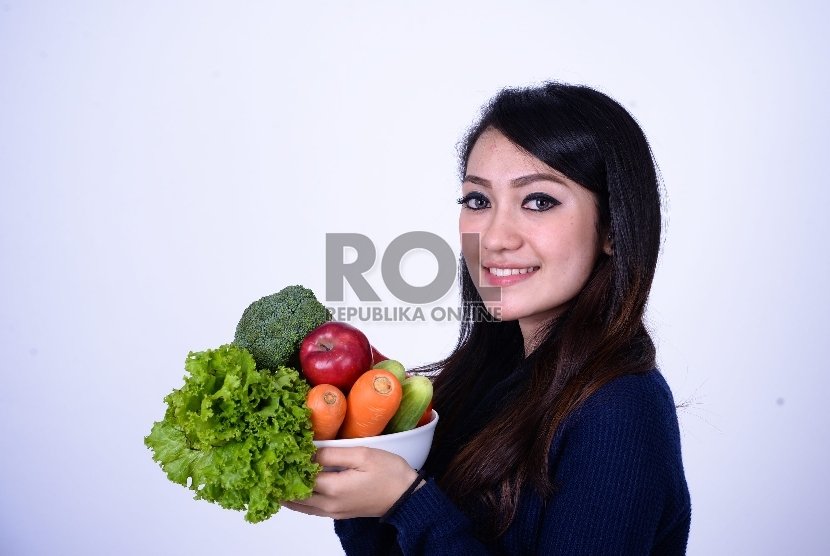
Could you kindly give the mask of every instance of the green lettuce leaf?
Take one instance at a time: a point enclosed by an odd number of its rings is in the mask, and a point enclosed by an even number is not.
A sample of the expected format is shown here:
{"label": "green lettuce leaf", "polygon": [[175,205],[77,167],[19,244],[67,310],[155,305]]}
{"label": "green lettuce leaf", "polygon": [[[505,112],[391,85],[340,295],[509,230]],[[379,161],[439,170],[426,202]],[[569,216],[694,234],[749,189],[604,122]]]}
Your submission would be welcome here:
{"label": "green lettuce leaf", "polygon": [[309,387],[296,370],[281,366],[274,372],[264,369],[257,370],[252,356],[244,349],[234,345],[224,345],[217,349],[188,354],[185,367],[189,375],[184,377],[184,386],[164,397],[167,407],[163,420],[155,423],[144,442],[171,481],[195,491],[194,498],[216,503],[227,509],[246,510],[245,520],[254,523],[266,520],[280,509],[280,501],[308,498],[312,494],[315,474],[322,468],[311,461],[314,451],[309,410],[305,402]]}

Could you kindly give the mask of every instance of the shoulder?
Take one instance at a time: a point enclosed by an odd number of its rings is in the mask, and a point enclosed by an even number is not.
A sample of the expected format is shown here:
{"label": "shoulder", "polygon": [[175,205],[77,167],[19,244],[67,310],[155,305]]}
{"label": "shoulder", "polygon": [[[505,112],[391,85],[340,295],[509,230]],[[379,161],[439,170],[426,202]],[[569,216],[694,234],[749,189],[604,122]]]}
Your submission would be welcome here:
{"label": "shoulder", "polygon": [[673,397],[668,385],[660,372],[656,368],[646,372],[619,377],[604,385],[584,402],[565,423],[565,427],[583,425],[594,421],[626,422],[633,419],[636,423],[660,422],[676,422],[676,411]]}
{"label": "shoulder", "polygon": [[646,372],[619,377],[604,385],[570,415],[555,436],[551,448],[551,464],[567,452],[590,452],[591,457],[599,457],[598,452],[623,457],[633,457],[639,461],[663,462],[674,460],[677,468],[682,469],[680,454],[680,438],[676,410],[671,392],[664,378],[656,368]]}

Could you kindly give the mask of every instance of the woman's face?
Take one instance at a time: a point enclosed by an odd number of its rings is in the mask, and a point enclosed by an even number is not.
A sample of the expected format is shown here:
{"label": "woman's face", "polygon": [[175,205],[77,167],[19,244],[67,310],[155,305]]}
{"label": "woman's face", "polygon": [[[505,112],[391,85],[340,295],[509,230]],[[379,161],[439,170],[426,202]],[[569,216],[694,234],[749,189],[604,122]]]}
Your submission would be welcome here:
{"label": "woman's face", "polygon": [[[594,194],[519,148],[498,131],[488,128],[475,143],[467,164],[467,172],[463,183],[459,229],[462,235],[462,252],[469,270],[490,312],[504,321],[518,320],[527,344],[540,325],[563,312],[586,284],[598,257],[603,250],[610,254],[610,242],[601,242],[597,230],[597,208]],[[490,301],[492,289],[485,294],[483,287],[500,287],[500,301]],[[472,240],[462,234],[478,234],[478,242]]]}

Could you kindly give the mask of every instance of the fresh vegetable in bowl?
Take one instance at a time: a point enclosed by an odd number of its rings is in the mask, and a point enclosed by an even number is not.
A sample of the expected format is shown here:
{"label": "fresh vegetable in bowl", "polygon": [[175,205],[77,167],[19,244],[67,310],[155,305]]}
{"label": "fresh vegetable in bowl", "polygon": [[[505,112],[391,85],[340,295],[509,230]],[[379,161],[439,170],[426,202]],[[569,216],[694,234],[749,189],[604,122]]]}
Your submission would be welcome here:
{"label": "fresh vegetable in bowl", "polygon": [[335,386],[327,384],[320,384],[311,388],[307,396],[307,404],[311,412],[311,422],[315,440],[331,440],[335,438],[346,414],[346,398],[342,391]]}
{"label": "fresh vegetable in bowl", "polygon": [[163,420],[155,423],[145,443],[170,480],[195,491],[194,499],[203,499],[232,510],[247,510],[245,520],[253,523],[265,520],[278,511],[282,501],[307,498],[311,495],[315,476],[321,467],[311,461],[314,450],[309,411],[305,400],[310,387],[293,368],[279,366],[273,371],[257,367],[251,353],[232,343],[217,349],[188,354],[185,366],[188,373],[183,386],[166,396],[167,409]]}
{"label": "fresh vegetable in bowl", "polygon": [[382,369],[373,369],[361,375],[354,384],[347,398],[345,416],[337,437],[347,439],[369,437],[380,435],[384,428],[395,413],[400,405],[402,394],[402,386],[396,377],[391,373]]}
{"label": "fresh vegetable in bowl", "polygon": [[243,313],[236,327],[233,343],[249,351],[254,358],[259,368],[273,369],[283,365],[299,368],[298,354],[301,343],[307,334],[322,324],[331,320],[332,315],[317,299],[312,291],[300,285],[292,285],[284,288],[278,292],[264,297],[250,304]]}
{"label": "fresh vegetable in bowl", "polygon": [[386,434],[402,432],[416,428],[432,400],[433,392],[432,382],[426,376],[415,375],[405,379],[402,384],[402,397],[399,407],[383,431]]}

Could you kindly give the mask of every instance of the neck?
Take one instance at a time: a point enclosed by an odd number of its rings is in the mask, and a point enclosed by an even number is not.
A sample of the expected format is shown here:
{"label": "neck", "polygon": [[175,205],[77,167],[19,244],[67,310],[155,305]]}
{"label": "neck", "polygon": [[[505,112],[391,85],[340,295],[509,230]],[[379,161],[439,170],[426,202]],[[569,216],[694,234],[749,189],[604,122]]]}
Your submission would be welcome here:
{"label": "neck", "polygon": [[551,321],[563,314],[566,308],[559,307],[554,310],[545,312],[524,318],[517,319],[523,336],[525,357],[526,357],[535,350],[544,338],[544,332]]}
{"label": "neck", "polygon": [[520,319],[519,324],[523,339],[524,347],[524,356],[526,357],[530,355],[538,346],[541,340],[540,332],[548,320],[542,320],[535,322],[530,322],[526,319]]}

